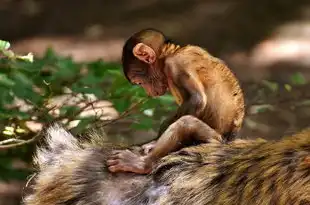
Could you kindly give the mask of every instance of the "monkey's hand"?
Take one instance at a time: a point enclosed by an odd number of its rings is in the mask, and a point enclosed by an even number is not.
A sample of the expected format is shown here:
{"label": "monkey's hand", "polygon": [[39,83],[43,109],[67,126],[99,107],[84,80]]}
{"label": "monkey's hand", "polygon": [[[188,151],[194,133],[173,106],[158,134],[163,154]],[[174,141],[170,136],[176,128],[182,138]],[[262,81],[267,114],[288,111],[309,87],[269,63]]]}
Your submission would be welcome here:
{"label": "monkey's hand", "polygon": [[117,150],[113,151],[111,156],[108,158],[107,162],[108,168],[110,172],[131,172],[141,174],[147,174],[151,172],[152,164],[148,160],[147,161],[145,156],[142,156],[134,153],[129,150]]}
{"label": "monkey's hand", "polygon": [[146,155],[150,153],[156,145],[156,140],[155,140],[153,141],[152,141],[143,145],[142,146],[143,154]]}

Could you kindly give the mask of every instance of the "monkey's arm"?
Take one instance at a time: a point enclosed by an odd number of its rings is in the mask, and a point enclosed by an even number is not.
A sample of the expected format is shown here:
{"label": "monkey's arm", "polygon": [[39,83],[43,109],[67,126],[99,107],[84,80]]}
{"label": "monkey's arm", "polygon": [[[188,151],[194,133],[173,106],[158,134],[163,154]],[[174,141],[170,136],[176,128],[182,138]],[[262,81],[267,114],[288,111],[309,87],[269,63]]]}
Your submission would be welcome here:
{"label": "monkey's arm", "polygon": [[[157,135],[155,139],[158,139],[165,131],[169,126],[183,116],[188,115],[196,116],[199,120],[207,104],[207,97],[205,93],[203,85],[198,77],[196,72],[194,72],[192,68],[187,68],[187,66],[183,66],[177,67],[175,61],[167,61],[166,68],[168,75],[172,79],[170,79],[176,87],[177,89],[181,89],[189,96],[185,99],[183,99],[183,104],[178,108],[177,112],[173,115],[164,120],[160,127]],[[148,143],[147,143],[142,146],[145,154],[148,154],[156,145],[156,141],[154,140]]]}
{"label": "monkey's arm", "polygon": [[[180,63],[178,67],[176,61],[172,59],[167,61],[165,70],[168,77],[173,83],[178,90],[183,90],[187,94],[187,98],[183,99],[183,102],[174,115],[171,116],[164,120],[159,129],[156,139],[160,138],[160,137],[170,125],[179,119],[183,116],[187,115],[191,115],[200,119],[202,114],[204,114],[205,108],[207,104],[207,97],[205,93],[203,85],[194,69],[189,67],[185,65],[180,65]],[[148,154],[156,145],[156,141],[154,140],[148,143],[147,143],[142,146],[145,154]]]}
{"label": "monkey's arm", "polygon": [[166,67],[165,69],[170,79],[178,90],[183,90],[187,94],[187,98],[183,99],[183,103],[182,104],[174,115],[166,119],[160,126],[157,138],[159,138],[168,127],[177,120],[181,117],[187,115],[191,115],[197,117],[199,120],[207,104],[207,97],[205,93],[203,85],[194,69],[184,65],[178,66],[177,65],[174,60],[167,60]]}

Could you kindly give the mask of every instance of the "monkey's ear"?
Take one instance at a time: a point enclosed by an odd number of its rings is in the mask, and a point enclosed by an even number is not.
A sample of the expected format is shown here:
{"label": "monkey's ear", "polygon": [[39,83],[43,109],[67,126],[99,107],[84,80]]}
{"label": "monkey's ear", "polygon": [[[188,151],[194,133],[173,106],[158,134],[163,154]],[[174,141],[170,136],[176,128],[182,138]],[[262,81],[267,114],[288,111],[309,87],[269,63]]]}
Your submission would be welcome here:
{"label": "monkey's ear", "polygon": [[152,48],[147,45],[143,43],[138,43],[133,49],[133,53],[135,57],[136,57],[140,60],[146,63],[151,64],[155,62],[157,57],[155,52]]}

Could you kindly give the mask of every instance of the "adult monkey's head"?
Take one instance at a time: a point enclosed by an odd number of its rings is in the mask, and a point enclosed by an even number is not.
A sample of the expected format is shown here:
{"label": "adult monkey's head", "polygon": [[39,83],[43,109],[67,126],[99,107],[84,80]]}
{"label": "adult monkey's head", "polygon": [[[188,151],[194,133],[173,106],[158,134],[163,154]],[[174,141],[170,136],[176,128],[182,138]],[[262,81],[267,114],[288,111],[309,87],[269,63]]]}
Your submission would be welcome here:
{"label": "adult monkey's head", "polygon": [[167,78],[163,71],[164,64],[163,59],[159,58],[163,47],[167,41],[163,33],[157,30],[153,29],[145,29],[138,32],[131,36],[126,42],[123,48],[122,61],[124,73],[127,79],[133,84],[139,85],[143,87],[149,96],[158,96],[162,95],[166,92],[168,87]]}

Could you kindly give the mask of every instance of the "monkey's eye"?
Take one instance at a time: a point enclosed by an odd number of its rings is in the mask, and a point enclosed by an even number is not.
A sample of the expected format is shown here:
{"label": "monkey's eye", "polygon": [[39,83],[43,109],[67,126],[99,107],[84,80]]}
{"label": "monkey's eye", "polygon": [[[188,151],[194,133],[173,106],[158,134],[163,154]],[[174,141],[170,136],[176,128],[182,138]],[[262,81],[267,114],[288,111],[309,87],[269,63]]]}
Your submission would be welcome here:
{"label": "monkey's eye", "polygon": [[135,85],[141,85],[143,83],[139,82],[131,82]]}

